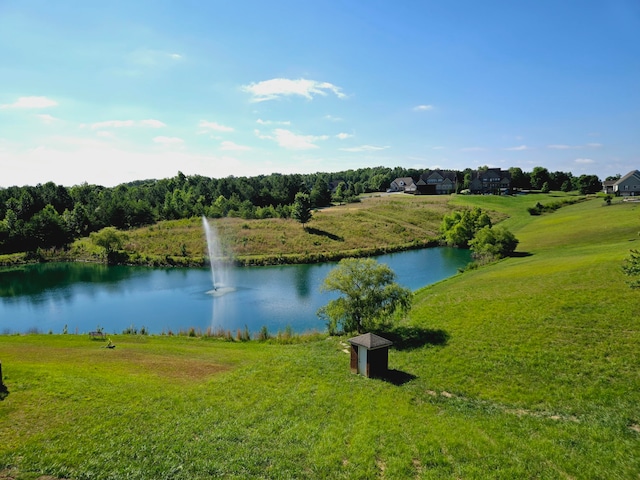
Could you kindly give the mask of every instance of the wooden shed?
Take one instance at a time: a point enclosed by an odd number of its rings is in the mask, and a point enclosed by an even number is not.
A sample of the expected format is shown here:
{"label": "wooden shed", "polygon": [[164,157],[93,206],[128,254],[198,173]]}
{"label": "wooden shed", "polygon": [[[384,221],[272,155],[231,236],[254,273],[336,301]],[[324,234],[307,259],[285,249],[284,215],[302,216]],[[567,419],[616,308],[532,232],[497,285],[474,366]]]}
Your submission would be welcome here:
{"label": "wooden shed", "polygon": [[389,340],[371,333],[366,333],[348,340],[351,345],[350,362],[351,372],[363,375],[367,377],[384,377],[388,371],[388,355],[389,347],[394,343]]}

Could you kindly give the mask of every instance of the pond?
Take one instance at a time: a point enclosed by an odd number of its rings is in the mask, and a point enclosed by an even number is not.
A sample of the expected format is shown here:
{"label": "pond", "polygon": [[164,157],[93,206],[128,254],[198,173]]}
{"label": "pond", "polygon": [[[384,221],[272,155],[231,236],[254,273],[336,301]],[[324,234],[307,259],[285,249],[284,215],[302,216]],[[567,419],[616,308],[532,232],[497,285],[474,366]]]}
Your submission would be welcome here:
{"label": "pond", "polygon": [[[208,329],[237,331],[246,327],[254,334],[266,325],[271,335],[289,328],[298,333],[315,330],[326,331],[326,324],[316,316],[317,310],[338,295],[320,291],[320,285],[335,263],[262,267],[235,267],[228,272],[229,291],[223,294],[211,294],[212,282],[210,269],[201,268],[151,268],[72,263],[30,265],[9,269],[0,269],[0,334],[39,332],[44,333],[85,333],[102,327],[106,333],[120,333],[129,328],[144,329],[153,334],[185,332],[191,328],[204,332]],[[396,274],[398,283],[415,290],[453,275],[470,261],[469,251],[447,248],[431,248],[397,253],[375,257],[379,262],[388,264]]]}

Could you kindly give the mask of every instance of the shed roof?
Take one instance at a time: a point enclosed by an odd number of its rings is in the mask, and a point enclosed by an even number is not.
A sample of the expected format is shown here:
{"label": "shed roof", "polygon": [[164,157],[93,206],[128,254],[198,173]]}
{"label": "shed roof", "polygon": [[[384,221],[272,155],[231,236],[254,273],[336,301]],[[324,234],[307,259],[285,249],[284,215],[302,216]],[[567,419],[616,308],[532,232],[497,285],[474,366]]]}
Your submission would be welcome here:
{"label": "shed roof", "polygon": [[386,347],[393,345],[392,341],[371,333],[367,333],[354,337],[348,340],[352,345],[356,345],[363,346],[369,350],[373,350]]}

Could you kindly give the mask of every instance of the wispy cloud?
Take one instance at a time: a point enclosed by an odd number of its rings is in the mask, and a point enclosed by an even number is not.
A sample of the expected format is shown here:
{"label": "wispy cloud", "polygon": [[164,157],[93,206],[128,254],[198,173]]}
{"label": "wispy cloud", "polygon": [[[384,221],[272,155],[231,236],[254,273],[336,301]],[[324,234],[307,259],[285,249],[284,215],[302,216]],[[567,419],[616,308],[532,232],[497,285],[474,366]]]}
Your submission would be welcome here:
{"label": "wispy cloud", "polygon": [[307,150],[319,148],[315,142],[325,140],[327,140],[329,137],[325,135],[320,136],[308,135],[300,135],[285,129],[275,129],[272,135],[268,135],[262,134],[259,130],[255,130],[255,134],[262,139],[267,139],[275,141],[281,147],[292,150]]}
{"label": "wispy cloud", "polygon": [[148,119],[140,121],[140,125],[143,126],[154,128],[159,128],[166,127],[166,124],[158,120],[154,119]]}
{"label": "wispy cloud", "polygon": [[341,151],[352,152],[368,152],[384,150],[390,148],[389,146],[380,146],[366,145],[362,145],[357,147],[342,148],[340,149]]}
{"label": "wispy cloud", "polygon": [[47,108],[56,106],[59,104],[56,101],[43,96],[28,96],[24,97],[19,97],[14,103],[0,105],[0,109],[8,109],[12,108],[21,109],[26,109]]}
{"label": "wispy cloud", "polygon": [[184,140],[180,138],[176,137],[161,136],[157,136],[153,138],[153,142],[156,143],[164,145],[179,145],[184,143]]}
{"label": "wispy cloud", "polygon": [[128,55],[128,59],[131,63],[141,67],[146,67],[148,68],[169,66],[179,61],[183,58],[180,54],[173,52],[169,52],[158,50],[145,48],[141,48],[133,51]]}
{"label": "wispy cloud", "polygon": [[520,145],[520,146],[505,148],[502,150],[509,151],[521,151],[528,150],[531,148],[525,145]]}
{"label": "wispy cloud", "polygon": [[291,125],[291,121],[275,121],[259,119],[255,122],[261,125]]}
{"label": "wispy cloud", "polygon": [[603,144],[599,143],[588,143],[585,145],[575,145],[557,144],[549,145],[546,147],[550,149],[567,150],[572,149],[595,148],[599,148],[603,147]]}
{"label": "wispy cloud", "polygon": [[220,124],[216,122],[212,122],[204,120],[200,120],[199,127],[209,130],[211,130],[219,132],[233,132],[234,128]]}
{"label": "wispy cloud", "polygon": [[345,98],[346,96],[339,87],[327,82],[319,82],[314,80],[300,79],[295,80],[279,78],[244,85],[242,89],[252,95],[251,102],[259,102],[281,98],[287,96],[301,96],[310,100],[316,95],[326,96],[329,91],[334,94],[339,98]]}
{"label": "wispy cloud", "polygon": [[336,137],[337,138],[341,140],[347,139],[353,137],[354,135],[342,132],[342,133],[337,134]]}
{"label": "wispy cloud", "polygon": [[61,120],[49,114],[36,114],[35,116],[41,121],[45,124],[52,124]]}
{"label": "wispy cloud", "polygon": [[419,105],[414,107],[413,110],[416,111],[430,111],[434,109],[434,106],[429,104],[429,105],[422,104],[424,105]]}
{"label": "wispy cloud", "polygon": [[[91,129],[100,130],[107,128],[120,128],[143,127],[159,128],[166,127],[166,124],[156,119],[146,119],[141,121],[129,120],[109,120],[100,122],[96,122],[88,125]],[[82,123],[81,128],[88,126]]]}
{"label": "wispy cloud", "polygon": [[220,148],[221,150],[230,151],[247,151],[251,150],[251,147],[237,144],[235,142],[229,141],[222,141],[221,144]]}
{"label": "wispy cloud", "polygon": [[577,158],[576,160],[575,158],[575,163],[578,164],[583,165],[587,165],[595,163],[595,161],[591,159],[587,158]]}

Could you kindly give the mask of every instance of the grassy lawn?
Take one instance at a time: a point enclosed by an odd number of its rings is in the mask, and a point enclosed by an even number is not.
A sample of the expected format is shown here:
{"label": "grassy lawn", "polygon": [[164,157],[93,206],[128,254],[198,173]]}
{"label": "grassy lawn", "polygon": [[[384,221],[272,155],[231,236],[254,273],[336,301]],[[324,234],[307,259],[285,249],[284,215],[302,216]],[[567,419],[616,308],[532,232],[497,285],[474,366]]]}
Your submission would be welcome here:
{"label": "grassy lawn", "polygon": [[[407,325],[447,341],[390,351],[389,363],[406,383],[366,379],[349,373],[345,339],[333,337],[291,345],[257,342],[228,342],[206,338],[112,336],[116,349],[104,349],[104,343],[73,335],[0,336],[0,360],[9,395],[0,403],[0,479],[69,478],[121,479],[267,478],[525,478],[628,479],[640,476],[640,293],[629,289],[619,266],[631,248],[639,248],[640,205],[618,204],[604,207],[601,198],[575,204],[536,218],[525,209],[544,197],[456,197],[455,207],[477,204],[510,217],[505,221],[520,240],[520,256],[467,272],[419,291]],[[310,226],[337,234],[330,223],[320,224],[319,214]],[[374,219],[379,214],[356,209],[348,213]],[[410,216],[404,217],[405,229],[412,230]]]}

